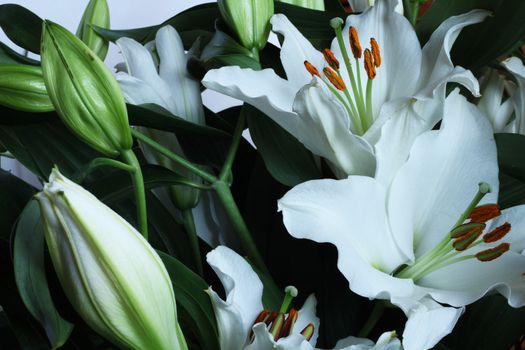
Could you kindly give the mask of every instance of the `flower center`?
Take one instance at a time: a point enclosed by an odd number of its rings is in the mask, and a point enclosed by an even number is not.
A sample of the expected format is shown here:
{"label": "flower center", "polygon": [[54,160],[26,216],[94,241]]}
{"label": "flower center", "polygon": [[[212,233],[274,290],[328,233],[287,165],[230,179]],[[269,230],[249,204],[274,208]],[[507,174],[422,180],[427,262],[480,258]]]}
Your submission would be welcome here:
{"label": "flower center", "polygon": [[[319,70],[309,62],[305,61],[305,67],[309,73],[323,81],[329,89],[344,106],[350,119],[353,130],[356,134],[363,135],[373,123],[372,96],[372,87],[373,81],[376,75],[376,70],[381,64],[381,58],[379,46],[377,42],[374,38],[370,39],[370,48],[364,49],[364,59],[362,49],[357,31],[355,27],[350,27],[349,32],[349,45],[353,56],[355,60],[355,71],[350,61],[349,54],[343,39],[342,30],[343,19],[339,18],[333,18],[330,23],[335,30],[336,36],[343,58],[353,94],[351,95],[340,71],[340,64],[331,50],[327,48],[322,51],[327,65],[322,70],[324,77],[320,75]],[[360,61],[364,60],[364,68],[367,74],[368,79],[365,92],[362,87]]]}
{"label": "flower center", "polygon": [[[394,273],[394,277],[405,278],[409,278],[417,281],[430,273],[455,263],[471,259],[476,259],[481,262],[486,262],[491,261],[501,256],[510,249],[510,244],[505,242],[493,245],[493,243],[501,240],[511,229],[511,225],[507,222],[497,227],[491,231],[483,234],[486,227],[486,222],[495,218],[501,215],[500,207],[496,204],[488,204],[477,206],[481,200],[486,194],[490,192],[490,186],[486,183],[480,183],[478,191],[467,208],[452,228],[436,246],[416,260],[413,265],[404,267]],[[481,244],[487,245],[486,249],[473,253],[473,248]]]}
{"label": "flower center", "polygon": [[[293,329],[298,317],[298,312],[296,309],[292,308],[288,311],[290,305],[293,299],[297,296],[298,292],[296,288],[292,286],[285,287],[285,295],[281,306],[279,312],[274,311],[264,310],[259,314],[254,322],[254,325],[258,323],[264,322],[273,338],[276,341],[281,338],[291,335]],[[314,334],[314,325],[310,322],[300,333],[308,342]],[[254,339],[253,332],[250,336],[250,343],[252,343]]]}

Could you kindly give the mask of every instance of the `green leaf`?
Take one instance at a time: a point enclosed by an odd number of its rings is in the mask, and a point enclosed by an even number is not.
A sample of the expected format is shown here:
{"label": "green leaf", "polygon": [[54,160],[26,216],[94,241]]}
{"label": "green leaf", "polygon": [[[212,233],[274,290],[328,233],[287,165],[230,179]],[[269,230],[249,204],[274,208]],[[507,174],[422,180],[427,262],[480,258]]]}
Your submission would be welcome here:
{"label": "green leaf", "polygon": [[179,320],[185,334],[192,334],[197,338],[201,349],[212,350],[219,350],[218,336],[213,309],[209,298],[205,291],[209,285],[197,275],[176,259],[158,250],[159,254],[164,263],[172,281],[178,306]]}
{"label": "green leaf", "polygon": [[525,153],[516,151],[525,149],[525,135],[505,133],[500,133],[495,135],[495,138],[497,146],[498,156],[498,160],[500,171],[525,183]]}
{"label": "green leaf", "polygon": [[520,41],[525,38],[525,26],[523,26],[523,18],[525,18],[525,2],[518,0],[465,0],[461,1],[435,0],[432,5],[422,18],[417,27],[418,36],[423,43],[427,41],[433,31],[448,17],[465,13],[473,9],[483,9],[490,10],[493,14],[482,23],[469,26],[463,30],[453,47],[452,54],[453,61],[457,64],[473,70],[479,69],[512,51]]}
{"label": "green leaf", "polygon": [[5,4],[0,6],[0,26],[8,37],[16,44],[24,49],[28,50],[35,53],[40,53],[40,40],[42,32],[42,19],[32,12],[22,6],[14,4]]}
{"label": "green leaf", "polygon": [[38,320],[45,330],[49,340],[53,349],[60,347],[66,342],[73,328],[72,324],[64,320],[59,314],[53,303],[46,278],[44,255],[44,234],[41,226],[39,209],[36,201],[32,200],[28,204],[22,213],[16,228],[14,244],[14,268],[17,287],[21,297],[25,305],[33,317]]}
{"label": "green leaf", "polygon": [[39,66],[40,62],[29,58],[25,56],[18,53],[0,41],[0,64],[27,64]]}
{"label": "green leaf", "polygon": [[305,148],[303,144],[290,134],[261,112],[250,106],[245,105],[244,112],[247,116],[248,124],[252,138],[265,163],[268,170],[276,180],[288,186],[294,186],[298,184],[312,179],[321,178],[321,174],[319,169],[315,163],[312,153]]}

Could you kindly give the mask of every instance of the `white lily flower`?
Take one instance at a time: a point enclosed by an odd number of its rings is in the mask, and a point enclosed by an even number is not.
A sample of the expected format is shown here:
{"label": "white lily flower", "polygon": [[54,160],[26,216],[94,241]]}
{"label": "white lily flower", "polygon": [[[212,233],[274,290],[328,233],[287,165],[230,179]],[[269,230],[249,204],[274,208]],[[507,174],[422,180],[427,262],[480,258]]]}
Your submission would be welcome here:
{"label": "white lily flower", "polygon": [[[207,291],[210,297],[214,309],[218,327],[220,345],[222,350],[268,350],[272,349],[289,350],[314,350],[318,335],[319,320],[315,314],[317,301],[313,295],[309,295],[299,312],[292,309],[286,313],[291,300],[297,295],[297,290],[293,287],[287,287],[285,299],[279,312],[272,313],[263,309],[262,301],[263,285],[256,273],[244,259],[232,250],[224,246],[220,246],[207,254],[207,260],[222,282],[226,296],[226,300],[221,299],[219,295],[210,287]],[[381,336],[376,345],[368,339],[350,337],[339,341],[334,349],[357,350],[400,350],[399,341],[395,337],[395,333],[389,332]]]}
{"label": "white lily flower", "polygon": [[[362,12],[364,11],[371,6],[375,5],[375,0],[348,0],[349,3],[353,12]],[[401,1],[400,0],[394,10],[402,15],[404,13],[403,10],[403,2]]]}
{"label": "white lily flower", "polygon": [[[389,186],[376,179],[351,175],[347,179],[310,181],[292,188],[279,202],[287,229],[294,237],[335,244],[339,253],[338,268],[348,280],[351,289],[358,294],[369,298],[386,299],[401,307],[410,318],[404,333],[406,350],[419,350],[431,347],[451,330],[462,312],[462,307],[475,301],[491,291],[496,291],[507,297],[510,305],[516,308],[525,305],[525,205],[499,211],[498,205],[477,205],[497,202],[498,190],[498,167],[492,127],[475,106],[467,102],[456,90],[446,99],[443,123],[439,131],[429,131],[419,136],[412,147],[408,161],[402,166]],[[438,303],[448,304],[452,307],[441,307]]]}
{"label": "white lily flower", "polygon": [[478,103],[478,106],[490,120],[496,133],[504,132],[525,134],[525,67],[520,59],[516,57],[512,57],[502,62],[502,66],[513,76],[515,82],[507,80],[495,70],[491,69],[485,78],[482,96]]}
{"label": "white lily flower", "polygon": [[[288,79],[281,78],[271,69],[257,71],[235,67],[226,67],[209,71],[203,79],[203,84],[208,88],[242,100],[255,106],[293,135],[315,154],[326,158],[336,174],[341,177],[351,174],[375,176],[387,183],[398,168],[406,159],[413,140],[421,133],[432,128],[439,120],[445,95],[445,84],[450,81],[461,83],[474,93],[478,94],[478,84],[471,72],[452,64],[449,52],[454,41],[463,27],[484,20],[488,11],[477,10],[447,19],[434,33],[422,49],[413,28],[405,18],[394,11],[397,1],[381,0],[360,15],[350,15],[343,30],[333,21],[337,34],[330,50],[323,51],[327,59],[308,42],[283,14],[276,14],[271,20],[273,31],[284,36],[281,52],[281,61]],[[372,50],[366,50],[364,63],[358,39],[372,45]],[[349,31],[352,26],[354,34],[349,41]]]}

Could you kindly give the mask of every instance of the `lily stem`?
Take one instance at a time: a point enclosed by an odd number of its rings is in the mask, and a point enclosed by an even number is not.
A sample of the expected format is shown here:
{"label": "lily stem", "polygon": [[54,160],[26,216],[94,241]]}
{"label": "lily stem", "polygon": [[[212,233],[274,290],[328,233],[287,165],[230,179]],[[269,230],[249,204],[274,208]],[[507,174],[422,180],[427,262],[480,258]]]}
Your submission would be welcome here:
{"label": "lily stem", "polygon": [[367,338],[371,331],[373,330],[377,323],[380,319],[384,311],[385,307],[385,303],[382,301],[377,301],[374,306],[369,316],[369,317],[361,329],[358,334],[358,337],[363,338]]}
{"label": "lily stem", "polygon": [[182,211],[183,223],[186,232],[187,232],[191,247],[195,262],[195,267],[199,275],[203,277],[203,269],[200,251],[198,238],[197,234],[193,215],[191,209],[187,209]]}
{"label": "lily stem", "polygon": [[84,166],[77,171],[74,176],[75,182],[80,183],[84,182],[87,176],[96,169],[104,166],[111,167],[129,172],[134,171],[134,167],[122,162],[112,159],[103,157],[99,157],[94,159]]}
{"label": "lily stem", "polygon": [[122,157],[131,168],[132,166],[133,170],[129,172],[132,178],[133,186],[135,191],[135,195],[137,211],[137,218],[140,231],[146,240],[148,240],[148,228],[147,215],[146,196],[143,176],[140,165],[137,158],[132,150],[126,150],[121,153]]}

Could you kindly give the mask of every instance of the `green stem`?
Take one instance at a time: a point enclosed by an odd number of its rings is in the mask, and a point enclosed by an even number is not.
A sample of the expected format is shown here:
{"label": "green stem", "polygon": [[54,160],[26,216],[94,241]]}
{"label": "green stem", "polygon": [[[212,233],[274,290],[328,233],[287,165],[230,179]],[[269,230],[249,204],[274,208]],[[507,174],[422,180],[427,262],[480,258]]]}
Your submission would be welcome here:
{"label": "green stem", "polygon": [[139,226],[140,231],[146,240],[148,240],[148,229],[147,216],[146,197],[145,190],[144,181],[140,165],[135,155],[132,150],[126,150],[121,153],[122,158],[126,161],[127,164],[133,168],[133,171],[129,172],[132,178],[133,186],[135,191],[135,195],[137,211],[137,218]]}
{"label": "green stem", "polygon": [[234,132],[232,136],[232,142],[229,148],[223,165],[219,175],[219,181],[225,181],[229,177],[234,160],[237,152],[245,125],[246,118],[244,112],[241,112],[238,119]]}
{"label": "green stem", "polygon": [[377,323],[381,317],[384,311],[385,307],[385,303],[381,301],[377,301],[374,306],[369,316],[369,317],[361,329],[358,334],[358,337],[363,338],[367,338],[370,333],[374,328]]}
{"label": "green stem", "polygon": [[197,234],[193,215],[191,209],[187,209],[182,211],[183,220],[183,224],[186,232],[187,232],[191,247],[195,262],[195,265],[197,272],[200,276],[203,276],[203,269],[201,257],[200,252],[199,243]]}
{"label": "green stem", "polygon": [[132,128],[131,132],[134,137],[157,151],[161,154],[167,157],[179,165],[190,171],[201,178],[210,183],[213,183],[218,180],[215,176],[201,169],[197,166],[180,156],[161,145],[136,129]]}
{"label": "green stem", "polygon": [[96,158],[91,161],[86,165],[81,168],[76,172],[74,176],[75,182],[80,183],[84,182],[87,176],[96,169],[100,167],[106,166],[115,168],[129,172],[133,172],[134,168],[127,164],[113,159],[101,157],[100,158]]}
{"label": "green stem", "polygon": [[419,9],[420,5],[419,0],[412,0],[412,6],[410,16],[410,20],[411,24],[415,27],[416,26],[419,12]]}
{"label": "green stem", "polygon": [[247,226],[236,204],[228,184],[224,181],[219,180],[213,184],[214,188],[219,200],[223,206],[231,224],[240,242],[243,251],[258,269],[269,276],[271,276],[255,244]]}

